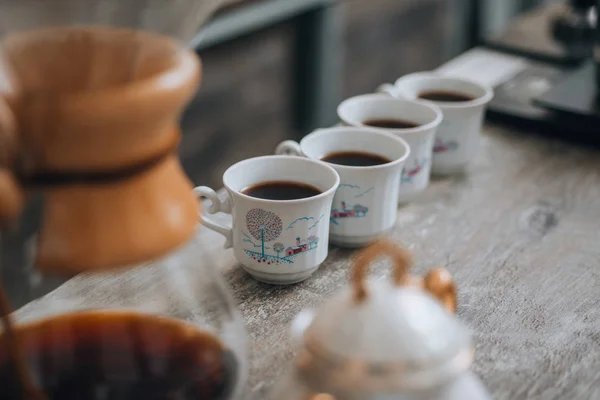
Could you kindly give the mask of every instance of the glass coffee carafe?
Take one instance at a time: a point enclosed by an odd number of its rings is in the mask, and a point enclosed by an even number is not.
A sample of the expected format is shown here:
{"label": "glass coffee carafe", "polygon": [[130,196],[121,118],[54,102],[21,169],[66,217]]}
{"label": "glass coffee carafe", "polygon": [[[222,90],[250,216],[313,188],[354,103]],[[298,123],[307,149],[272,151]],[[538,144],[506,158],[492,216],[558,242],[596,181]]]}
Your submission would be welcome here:
{"label": "glass coffee carafe", "polygon": [[4,240],[10,226],[19,222],[24,205],[32,198],[42,198],[41,220],[32,251],[31,287],[39,284],[37,277],[74,277],[58,289],[13,313],[4,287],[0,292],[2,331],[0,338],[0,388],[2,399],[234,399],[242,393],[246,372],[246,343],[242,320],[209,252],[197,239],[197,216],[200,203],[182,169],[176,152],[180,136],[178,122],[181,112],[197,90],[201,75],[199,59],[185,45],[220,2],[212,0],[0,0],[0,221]]}
{"label": "glass coffee carafe", "polygon": [[[13,314],[15,336],[12,340],[3,335],[0,344],[0,398],[8,400],[19,399],[210,399],[227,400],[240,398],[247,371],[246,338],[242,320],[216,266],[210,263],[209,253],[193,240],[166,257],[132,268],[80,274],[53,292],[28,304]],[[19,342],[27,361],[25,368],[30,381],[24,381],[15,367],[11,352],[15,339]],[[24,396],[24,383],[45,396]]]}

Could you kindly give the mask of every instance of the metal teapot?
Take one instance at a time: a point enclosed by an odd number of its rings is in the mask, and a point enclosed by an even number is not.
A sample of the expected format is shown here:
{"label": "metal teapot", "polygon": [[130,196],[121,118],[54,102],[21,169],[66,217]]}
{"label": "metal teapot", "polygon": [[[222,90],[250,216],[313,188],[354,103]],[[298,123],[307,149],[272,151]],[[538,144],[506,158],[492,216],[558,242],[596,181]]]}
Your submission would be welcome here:
{"label": "metal teapot", "polygon": [[[477,377],[469,371],[474,352],[468,330],[453,314],[456,307],[456,287],[448,271],[444,269],[431,270],[423,279],[408,275],[413,260],[409,252],[389,242],[380,242],[364,250],[358,257],[352,271],[351,285],[325,304],[318,312],[306,311],[299,314],[291,327],[298,354],[292,367],[274,389],[271,399],[306,400],[486,400],[491,397]],[[365,279],[367,267],[380,256],[388,256],[394,261],[394,268],[391,281],[369,281]]]}

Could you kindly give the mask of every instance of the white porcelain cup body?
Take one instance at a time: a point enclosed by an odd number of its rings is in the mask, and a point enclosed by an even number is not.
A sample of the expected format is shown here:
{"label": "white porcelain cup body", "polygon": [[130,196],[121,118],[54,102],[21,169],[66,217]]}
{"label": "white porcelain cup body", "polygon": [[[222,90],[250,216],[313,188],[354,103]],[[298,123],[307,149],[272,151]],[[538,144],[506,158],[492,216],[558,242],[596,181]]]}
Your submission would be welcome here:
{"label": "white porcelain cup body", "polygon": [[433,73],[415,73],[400,78],[396,82],[392,90],[386,90],[396,97],[412,100],[418,99],[422,93],[432,91],[455,92],[469,96],[473,100],[461,102],[432,102],[442,110],[443,120],[437,131],[433,154],[433,161],[432,170],[434,174],[445,175],[464,172],[470,163],[477,155],[486,106],[493,99],[493,90],[480,84],[463,79],[440,76]]}
{"label": "white porcelain cup body", "polygon": [[[199,187],[194,190],[197,195],[207,197],[212,203],[208,209],[209,213],[225,212],[232,215],[232,226],[224,226],[203,215],[199,216],[204,226],[226,236],[226,248],[232,247],[235,255],[246,271],[256,279],[270,284],[290,284],[299,282],[309,277],[326,258],[328,253],[329,217],[335,192],[339,185],[339,176],[335,170],[324,163],[301,157],[279,156],[267,156],[254,158],[239,162],[228,169],[223,176],[223,182],[227,191],[226,200],[221,200],[215,191],[207,187]],[[312,197],[294,200],[269,200],[251,197],[243,193],[244,189],[257,184],[276,181],[285,181],[311,185],[322,193]]]}
{"label": "white porcelain cup body", "polygon": [[401,174],[405,163],[410,154],[409,145],[402,139],[392,134],[371,129],[351,127],[335,127],[316,131],[303,138],[301,142],[287,141],[280,144],[276,150],[277,154],[286,154],[301,155],[316,160],[320,160],[333,153],[344,152],[364,152],[382,157],[389,161],[384,164],[369,166],[351,166],[327,163],[337,171],[340,177],[340,184],[335,195],[332,210],[329,216],[330,226],[330,243],[345,247],[361,247],[374,241],[389,231],[395,224],[397,217],[397,200],[399,195]]}
{"label": "white porcelain cup body", "polygon": [[414,123],[418,127],[405,129],[369,128],[393,134],[405,140],[410,148],[410,154],[405,163],[400,179],[401,183],[398,200],[401,203],[407,203],[413,200],[429,186],[433,149],[436,131],[442,120],[442,112],[437,106],[423,102],[396,98],[383,94],[369,94],[353,97],[342,102],[338,108],[338,115],[343,124],[358,127],[365,127],[365,122],[376,119],[394,119]]}

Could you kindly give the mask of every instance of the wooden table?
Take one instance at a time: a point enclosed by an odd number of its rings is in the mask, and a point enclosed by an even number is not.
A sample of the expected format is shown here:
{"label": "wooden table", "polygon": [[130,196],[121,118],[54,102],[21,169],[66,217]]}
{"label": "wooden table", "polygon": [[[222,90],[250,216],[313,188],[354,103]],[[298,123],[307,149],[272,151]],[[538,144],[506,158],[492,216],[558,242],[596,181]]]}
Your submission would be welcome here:
{"label": "wooden table", "polygon": [[[401,209],[392,237],[413,249],[417,261],[416,272],[423,273],[430,265],[446,265],[459,282],[459,317],[472,328],[476,347],[475,372],[479,374],[497,399],[600,399],[600,246],[597,236],[600,226],[600,153],[493,126],[487,126],[480,156],[469,176],[435,181],[420,201]],[[243,313],[252,343],[251,367],[248,400],[266,399],[265,394],[293,356],[288,333],[290,321],[301,309],[316,306],[346,284],[352,251],[332,248],[328,259],[313,277],[296,286],[274,287],[256,282],[238,268],[231,252],[222,250],[223,238],[203,228],[199,236],[222,268]],[[143,283],[151,278],[152,268],[137,278],[141,285],[135,293],[120,290],[118,282],[102,284],[84,277],[78,277],[64,285],[41,302],[33,303],[20,310],[20,316],[31,316],[44,311],[49,299],[74,298],[83,303],[98,299],[125,304],[134,296],[153,295]],[[387,273],[386,265],[377,265],[372,272],[377,278]]]}

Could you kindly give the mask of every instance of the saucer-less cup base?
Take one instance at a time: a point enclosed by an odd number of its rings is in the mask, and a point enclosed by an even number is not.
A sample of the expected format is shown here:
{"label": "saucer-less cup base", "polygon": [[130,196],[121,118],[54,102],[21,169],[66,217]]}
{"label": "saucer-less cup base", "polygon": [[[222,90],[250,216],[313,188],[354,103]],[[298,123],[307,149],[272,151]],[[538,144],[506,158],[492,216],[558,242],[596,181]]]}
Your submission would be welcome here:
{"label": "saucer-less cup base", "polygon": [[385,91],[397,97],[414,100],[422,93],[428,91],[434,91],[455,92],[471,96],[473,100],[462,102],[434,102],[443,112],[443,120],[437,131],[433,152],[432,173],[436,175],[452,175],[466,172],[471,162],[477,155],[486,105],[493,99],[493,90],[477,83],[462,79],[441,76],[426,72],[407,75],[399,79],[391,89]]}
{"label": "saucer-less cup base", "polygon": [[442,112],[437,106],[423,102],[395,98],[384,94],[368,94],[354,97],[342,102],[338,108],[338,114],[343,124],[359,127],[365,127],[363,123],[368,120],[381,119],[401,120],[418,124],[417,128],[401,129],[392,129],[376,128],[377,130],[392,134],[406,141],[410,148],[410,154],[404,165],[400,179],[401,183],[397,202],[401,204],[407,203],[417,198],[429,185],[433,150],[436,131],[442,120]]}
{"label": "saucer-less cup base", "polygon": [[335,195],[331,212],[328,216],[330,227],[330,242],[338,246],[347,247],[362,247],[385,235],[395,224],[397,217],[397,202],[400,185],[400,178],[404,165],[411,153],[407,142],[393,134],[363,127],[333,127],[335,128],[320,129],[308,135],[299,143],[287,141],[279,145],[276,151],[279,154],[289,154],[302,155],[317,161],[330,154],[342,152],[362,152],[377,155],[389,161],[382,164],[367,166],[353,166],[328,163],[340,175],[340,185]]}
{"label": "saucer-less cup base", "polygon": [[308,270],[300,272],[295,273],[283,274],[269,273],[254,269],[243,264],[241,264],[241,267],[256,280],[264,283],[276,285],[288,285],[298,283],[303,281],[309,278],[318,268],[318,267]]}
{"label": "saucer-less cup base", "polygon": [[[329,219],[333,198],[339,183],[339,177],[336,171],[327,164],[300,157],[278,156],[267,156],[245,160],[229,168],[224,174],[223,181],[228,194],[226,200],[221,200],[212,189],[205,187],[195,188],[195,194],[209,198],[212,204],[207,211],[212,214],[219,212],[232,214],[232,226],[223,226],[201,214],[202,224],[226,237],[225,248],[233,248],[235,256],[245,271],[259,281],[274,284],[293,284],[308,278],[326,258],[328,253]],[[260,199],[248,196],[242,192],[247,187],[269,181],[288,181],[311,185],[322,192],[318,195],[303,199],[281,201]]]}
{"label": "saucer-less cup base", "polygon": [[[380,239],[387,234],[393,229],[393,226],[375,234],[358,236],[353,236],[330,234],[330,243],[338,247],[349,248],[351,249],[356,248],[361,248],[373,243]],[[393,222],[395,223],[395,219]]]}
{"label": "saucer-less cup base", "polygon": [[433,162],[432,167],[432,172],[431,170],[432,175],[439,178],[451,175],[458,175],[458,176],[462,175],[467,174],[471,161],[453,165],[445,165],[438,163]]}

